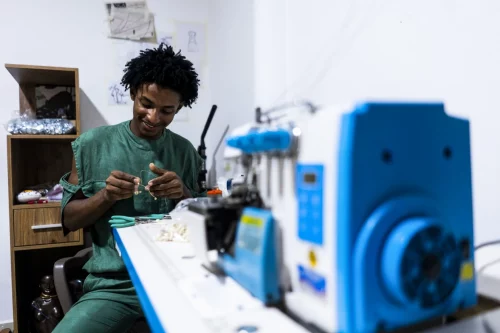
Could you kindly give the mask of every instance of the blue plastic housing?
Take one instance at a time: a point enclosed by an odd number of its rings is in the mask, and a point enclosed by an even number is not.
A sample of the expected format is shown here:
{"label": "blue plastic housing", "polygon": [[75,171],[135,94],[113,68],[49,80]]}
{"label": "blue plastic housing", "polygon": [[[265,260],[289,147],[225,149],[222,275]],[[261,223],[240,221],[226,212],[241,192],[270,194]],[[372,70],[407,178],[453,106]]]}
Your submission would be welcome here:
{"label": "blue plastic housing", "polygon": [[343,116],[342,120],[338,166],[337,222],[336,234],[329,237],[337,237],[338,318],[340,332],[375,332],[381,328],[389,330],[417,323],[434,317],[453,313],[458,309],[473,306],[476,302],[475,277],[469,273],[474,263],[473,242],[473,217],[469,121],[447,116],[441,103],[366,103],[359,106],[352,112]]}

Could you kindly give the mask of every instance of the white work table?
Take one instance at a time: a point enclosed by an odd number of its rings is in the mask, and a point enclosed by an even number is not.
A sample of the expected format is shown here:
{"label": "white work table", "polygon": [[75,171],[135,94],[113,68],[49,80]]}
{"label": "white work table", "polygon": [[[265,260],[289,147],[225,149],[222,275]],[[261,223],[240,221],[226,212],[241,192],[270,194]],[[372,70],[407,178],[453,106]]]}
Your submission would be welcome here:
{"label": "white work table", "polygon": [[194,250],[190,243],[160,242],[154,241],[160,232],[161,224],[145,224],[114,230],[115,241],[128,270],[151,329],[155,333],[183,333],[188,332],[205,333],[275,333],[279,332],[296,333],[306,333],[305,329],[276,309],[265,307],[231,279],[218,277],[210,273],[201,266],[201,261],[194,256]]}
{"label": "white work table", "polygon": [[[201,261],[194,256],[194,250],[190,243],[156,242],[155,239],[160,232],[161,224],[144,224],[129,228],[115,229],[114,233],[117,246],[126,265],[153,333],[182,333],[186,332],[209,333],[215,332],[220,333],[274,333],[278,332],[297,333],[306,333],[305,329],[276,309],[265,307],[230,278],[220,278],[210,273],[201,266]],[[475,254],[475,264],[477,275],[477,287],[478,293],[500,302],[500,244],[478,249]],[[436,332],[448,329],[442,328],[431,332]],[[461,328],[465,323],[453,327]],[[496,315],[500,317],[498,310]]]}
{"label": "white work table", "polygon": [[477,282],[477,290],[479,294],[490,298],[500,302],[500,244],[498,245],[491,245],[478,249],[475,254],[475,263]]}

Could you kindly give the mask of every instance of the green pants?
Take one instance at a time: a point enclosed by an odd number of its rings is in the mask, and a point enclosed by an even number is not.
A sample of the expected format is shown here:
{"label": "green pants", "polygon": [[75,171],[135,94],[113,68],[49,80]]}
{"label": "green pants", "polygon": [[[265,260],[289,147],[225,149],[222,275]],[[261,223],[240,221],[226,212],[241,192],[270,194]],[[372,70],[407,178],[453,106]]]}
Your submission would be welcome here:
{"label": "green pants", "polygon": [[84,295],[72,307],[66,314],[52,333],[124,333],[129,331],[133,326],[137,320],[144,316],[141,308],[133,285],[128,277],[118,278],[107,278],[90,275],[86,278],[84,285]]}

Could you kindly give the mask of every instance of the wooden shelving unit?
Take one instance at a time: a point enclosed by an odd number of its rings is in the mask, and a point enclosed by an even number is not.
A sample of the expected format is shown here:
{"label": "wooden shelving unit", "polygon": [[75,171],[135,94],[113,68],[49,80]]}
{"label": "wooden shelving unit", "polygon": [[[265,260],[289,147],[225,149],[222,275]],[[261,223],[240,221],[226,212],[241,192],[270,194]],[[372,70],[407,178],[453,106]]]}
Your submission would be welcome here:
{"label": "wooden shelving unit", "polygon": [[42,204],[21,204],[16,201],[17,194],[28,187],[49,182],[57,182],[72,166],[72,155],[71,142],[80,135],[80,98],[78,69],[40,66],[6,64],[5,67],[19,84],[19,109],[21,113],[27,110],[36,111],[35,88],[40,85],[75,87],[75,119],[71,120],[76,127],[76,135],[7,135],[7,155],[9,186],[10,239],[12,278],[12,292],[15,333],[31,332],[32,310],[30,304],[33,299],[39,295],[38,285],[42,276],[52,274],[53,265],[56,260],[73,255],[83,247],[84,239],[82,230],[64,236],[61,224],[61,205],[57,202]]}

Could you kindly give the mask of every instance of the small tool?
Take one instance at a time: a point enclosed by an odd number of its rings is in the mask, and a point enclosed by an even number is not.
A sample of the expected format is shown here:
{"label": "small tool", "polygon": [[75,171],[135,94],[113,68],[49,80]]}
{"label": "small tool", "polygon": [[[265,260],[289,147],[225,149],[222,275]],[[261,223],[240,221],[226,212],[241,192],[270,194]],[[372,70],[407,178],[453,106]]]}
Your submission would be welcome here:
{"label": "small tool", "polygon": [[150,214],[150,215],[134,217],[127,216],[121,215],[114,215],[109,222],[113,228],[120,228],[132,226],[139,224],[143,224],[152,222],[158,220],[167,219],[171,219],[170,215],[162,214]]}
{"label": "small tool", "polygon": [[134,217],[130,217],[121,215],[114,215],[116,216],[112,216],[111,220],[109,222],[112,228],[122,228],[132,226],[136,225],[135,224],[136,219]]}

